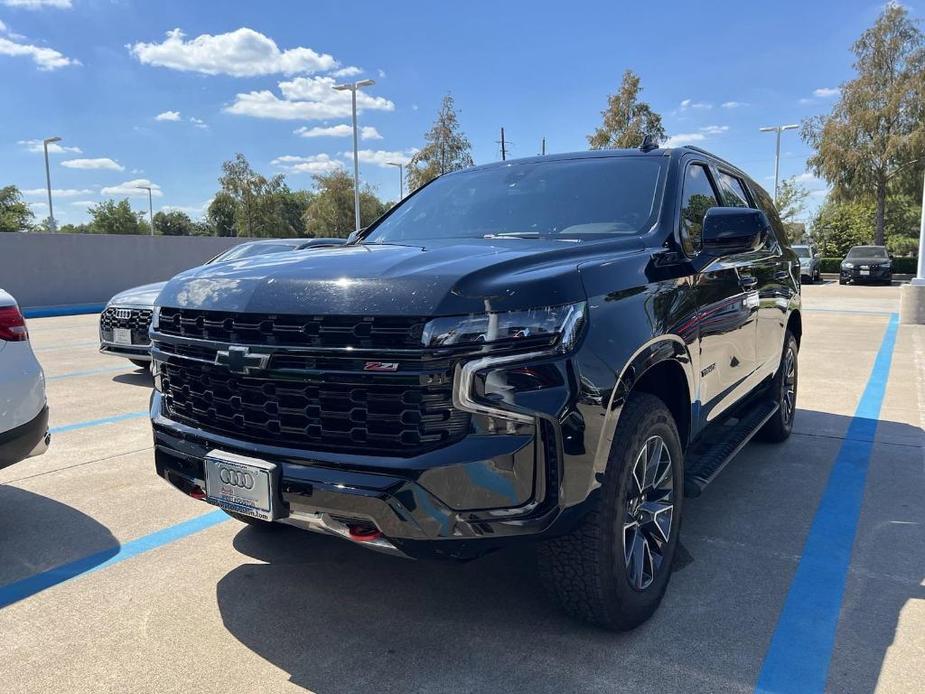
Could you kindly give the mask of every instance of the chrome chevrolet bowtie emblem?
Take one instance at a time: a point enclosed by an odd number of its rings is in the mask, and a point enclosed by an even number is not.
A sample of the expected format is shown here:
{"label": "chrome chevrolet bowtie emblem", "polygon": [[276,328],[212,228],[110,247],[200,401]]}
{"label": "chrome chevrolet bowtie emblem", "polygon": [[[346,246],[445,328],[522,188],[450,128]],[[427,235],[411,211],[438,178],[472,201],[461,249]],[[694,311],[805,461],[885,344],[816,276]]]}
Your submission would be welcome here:
{"label": "chrome chevrolet bowtie emblem", "polygon": [[234,373],[247,374],[266,369],[270,356],[269,354],[251,353],[248,347],[244,346],[229,346],[227,350],[220,350],[216,353],[215,364],[227,367],[229,371]]}

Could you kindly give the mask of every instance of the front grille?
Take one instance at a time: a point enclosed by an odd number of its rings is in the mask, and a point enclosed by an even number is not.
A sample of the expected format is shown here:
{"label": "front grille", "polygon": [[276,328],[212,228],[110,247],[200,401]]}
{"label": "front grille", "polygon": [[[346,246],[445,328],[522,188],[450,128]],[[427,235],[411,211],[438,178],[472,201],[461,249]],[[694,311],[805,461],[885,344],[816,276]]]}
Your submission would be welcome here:
{"label": "front grille", "polygon": [[309,316],[262,314],[241,314],[226,312],[182,309],[163,307],[160,313],[158,330],[165,335],[231,343],[240,343],[252,345],[282,345],[338,348],[342,347],[388,349],[420,349],[425,319],[411,317],[353,316]]}
{"label": "front grille", "polygon": [[167,361],[161,364],[162,390],[167,413],[174,420],[211,432],[241,440],[322,451],[341,451],[371,455],[412,456],[447,444],[464,436],[469,429],[469,414],[452,407],[452,371],[441,374],[374,374],[359,372],[316,373],[303,379],[263,378],[233,374],[224,367],[203,363]]}
{"label": "front grille", "polygon": [[149,341],[149,329],[153,310],[146,308],[123,308],[116,306],[110,306],[105,309],[101,315],[100,322],[100,328],[102,339],[106,341],[113,341],[113,328],[125,328],[131,331],[133,344],[147,345]]}

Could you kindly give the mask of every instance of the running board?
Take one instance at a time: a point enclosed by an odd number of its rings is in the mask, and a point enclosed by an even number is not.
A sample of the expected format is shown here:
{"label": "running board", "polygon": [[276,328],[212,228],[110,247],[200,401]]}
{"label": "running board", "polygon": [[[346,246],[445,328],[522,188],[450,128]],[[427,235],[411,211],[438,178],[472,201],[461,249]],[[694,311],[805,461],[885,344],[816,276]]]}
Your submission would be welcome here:
{"label": "running board", "polygon": [[704,489],[740,451],[762,427],[780,409],[777,402],[760,401],[734,424],[717,426],[715,431],[709,433],[706,441],[700,442],[688,454],[685,461],[684,494],[688,497],[698,497]]}

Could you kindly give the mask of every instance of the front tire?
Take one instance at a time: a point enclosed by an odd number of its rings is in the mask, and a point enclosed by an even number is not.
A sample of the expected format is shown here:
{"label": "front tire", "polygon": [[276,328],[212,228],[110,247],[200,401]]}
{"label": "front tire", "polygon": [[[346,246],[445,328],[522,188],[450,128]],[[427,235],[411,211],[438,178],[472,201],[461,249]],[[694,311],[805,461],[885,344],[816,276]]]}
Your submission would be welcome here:
{"label": "front tire", "polygon": [[784,347],[782,353],[780,368],[771,383],[769,390],[771,398],[775,399],[779,406],[777,411],[768,421],[756,435],[759,440],[775,443],[785,441],[791,435],[795,413],[798,379],[798,346],[795,338],[789,330],[785,334]]}
{"label": "front tire", "polygon": [[646,621],[659,606],[669,581],[680,528],[683,493],[683,455],[675,420],[661,399],[647,393],[635,393],[630,395],[622,411],[612,444],[603,484],[590,502],[591,508],[576,527],[566,535],[546,541],[539,548],[539,573],[544,586],[570,615],[612,630],[629,630]]}

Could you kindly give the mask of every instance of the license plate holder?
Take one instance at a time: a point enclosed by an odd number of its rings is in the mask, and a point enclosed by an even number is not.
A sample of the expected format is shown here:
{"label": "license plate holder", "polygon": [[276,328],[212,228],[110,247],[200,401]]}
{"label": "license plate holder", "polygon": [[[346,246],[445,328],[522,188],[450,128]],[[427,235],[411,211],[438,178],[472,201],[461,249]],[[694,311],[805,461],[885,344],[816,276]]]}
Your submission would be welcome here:
{"label": "license plate holder", "polygon": [[119,327],[113,329],[113,342],[122,345],[132,345],[132,333],[130,329],[126,328],[117,328]]}
{"label": "license plate holder", "polygon": [[278,486],[279,470],[277,465],[263,460],[219,450],[211,450],[204,459],[206,491],[206,501],[225,510],[269,521],[277,517],[274,501]]}
{"label": "license plate holder", "polygon": [[860,272],[861,275],[870,275],[870,270],[861,269]]}

